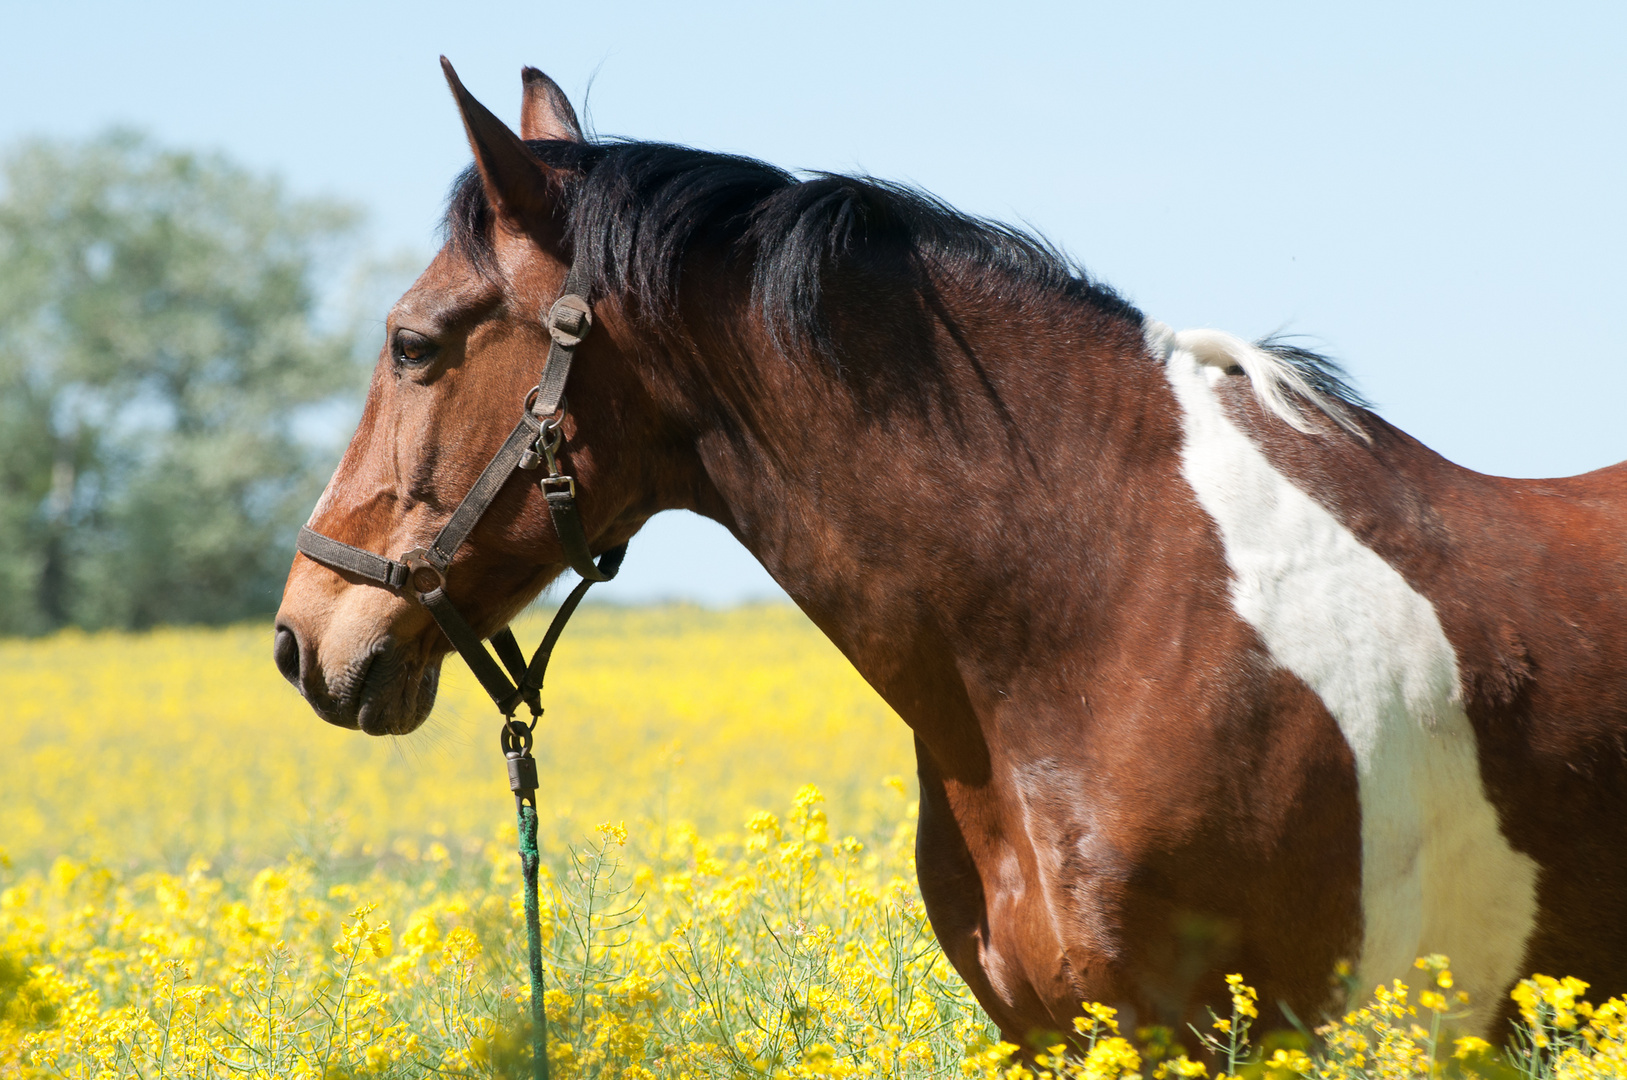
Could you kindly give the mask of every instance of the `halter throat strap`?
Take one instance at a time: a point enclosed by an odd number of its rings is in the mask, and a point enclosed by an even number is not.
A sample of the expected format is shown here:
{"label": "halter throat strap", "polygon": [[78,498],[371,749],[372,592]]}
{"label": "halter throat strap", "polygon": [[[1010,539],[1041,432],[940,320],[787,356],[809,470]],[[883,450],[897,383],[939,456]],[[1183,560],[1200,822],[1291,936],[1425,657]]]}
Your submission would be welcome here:
{"label": "halter throat strap", "polygon": [[[576,350],[591,329],[593,320],[584,277],[573,264],[566,277],[562,294],[543,316],[551,338],[548,356],[517,424],[427,548],[416,548],[393,560],[302,527],[295,544],[301,553],[324,565],[400,593],[409,586],[505,716],[511,716],[522,702],[540,715],[540,692],[552,648],[591,584],[613,579],[620,567],[627,545],[610,548],[595,562],[576,503],[576,479],[560,470],[555,453],[564,438],[561,427],[566,409],[564,391]],[[446,575],[457,552],[515,472],[540,472],[545,461],[548,469],[538,480],[567,563],[582,579],[562,603],[536,652],[527,663],[509,627],[491,635],[496,660],[446,594]]]}

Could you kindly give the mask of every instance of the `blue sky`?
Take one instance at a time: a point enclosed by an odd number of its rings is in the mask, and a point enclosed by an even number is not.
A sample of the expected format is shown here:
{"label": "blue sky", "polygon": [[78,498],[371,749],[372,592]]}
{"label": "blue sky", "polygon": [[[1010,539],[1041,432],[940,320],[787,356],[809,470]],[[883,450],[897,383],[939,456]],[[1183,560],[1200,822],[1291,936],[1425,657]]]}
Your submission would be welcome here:
{"label": "blue sky", "polygon": [[[134,124],[173,144],[221,149],[307,193],[329,193],[367,206],[377,246],[429,254],[446,186],[469,156],[435,58],[446,52],[470,88],[505,119],[517,120],[520,65],[542,66],[568,90],[599,131],[746,153],[790,167],[858,171],[917,184],[968,210],[1027,225],[1058,243],[1153,316],[1178,327],[1214,326],[1254,337],[1280,328],[1307,335],[1341,359],[1384,416],[1454,460],[1481,471],[1528,476],[1573,473],[1627,458],[1627,356],[1616,338],[1627,288],[1627,8],[1619,5],[1372,4],[459,4],[55,4],[6,5],[7,62],[0,66],[0,144],[25,135],[85,136],[114,123]],[[721,530],[683,515],[662,515],[634,542],[621,598],[686,596],[711,602],[774,594],[772,583]]]}

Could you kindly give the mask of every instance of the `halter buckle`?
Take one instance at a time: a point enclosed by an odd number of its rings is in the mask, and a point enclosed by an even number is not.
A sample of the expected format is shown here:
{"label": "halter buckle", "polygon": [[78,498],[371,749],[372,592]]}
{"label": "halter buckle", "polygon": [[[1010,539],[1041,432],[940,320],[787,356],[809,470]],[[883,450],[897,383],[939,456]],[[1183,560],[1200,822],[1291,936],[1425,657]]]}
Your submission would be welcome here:
{"label": "halter buckle", "polygon": [[558,473],[540,478],[539,484],[546,495],[551,496],[557,493],[566,493],[571,500],[576,498],[576,482],[573,476]]}
{"label": "halter buckle", "polygon": [[408,582],[418,594],[423,595],[445,587],[444,570],[435,554],[426,548],[415,548],[403,555],[399,561],[408,567]]}

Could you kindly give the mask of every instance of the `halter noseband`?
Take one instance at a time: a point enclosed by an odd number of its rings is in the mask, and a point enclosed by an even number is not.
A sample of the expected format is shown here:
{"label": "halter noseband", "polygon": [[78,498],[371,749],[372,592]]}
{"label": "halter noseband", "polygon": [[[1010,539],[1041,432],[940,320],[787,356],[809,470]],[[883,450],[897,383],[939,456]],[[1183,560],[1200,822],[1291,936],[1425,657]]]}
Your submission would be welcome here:
{"label": "halter noseband", "polygon": [[[566,408],[564,390],[576,349],[591,329],[593,318],[585,286],[575,265],[568,271],[562,294],[543,317],[552,341],[537,384],[528,394],[520,420],[428,548],[414,548],[395,561],[301,527],[297,550],[315,561],[398,592],[409,585],[504,715],[510,718],[523,701],[535,717],[541,713],[540,690],[552,650],[564,626],[592,583],[613,579],[626,552],[625,543],[606,551],[595,564],[577,507],[575,478],[560,471],[555,454],[562,440],[561,422]],[[545,462],[548,470],[538,481],[568,563],[582,579],[562,604],[528,664],[510,628],[505,627],[490,637],[501,667],[446,595],[446,575],[455,555],[515,470],[537,471]]]}

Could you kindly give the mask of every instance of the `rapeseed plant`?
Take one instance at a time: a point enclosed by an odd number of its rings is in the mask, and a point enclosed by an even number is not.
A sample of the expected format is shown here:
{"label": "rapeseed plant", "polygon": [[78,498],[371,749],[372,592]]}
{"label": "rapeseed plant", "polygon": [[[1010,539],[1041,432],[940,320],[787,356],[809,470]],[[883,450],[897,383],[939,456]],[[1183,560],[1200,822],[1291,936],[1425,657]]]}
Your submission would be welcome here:
{"label": "rapeseed plant", "polygon": [[[915,883],[908,732],[806,621],[783,609],[586,611],[561,649],[541,738],[545,1000],[556,1079],[1105,1080],[1188,1077],[1348,1080],[1436,1076],[1573,1080],[1627,1076],[1627,1003],[1588,1004],[1580,980],[1536,975],[1516,986],[1517,1035],[1505,1052],[1451,1031],[1463,1005],[1445,956],[1421,958],[1422,990],[1397,981],[1306,1038],[1253,1040],[1259,1001],[1242,973],[1226,977],[1232,1010],[1192,1033],[1203,1053],[1190,1057],[1168,1029],[1122,1033],[1113,1008],[1083,1002],[1070,1039],[1026,1056],[997,1037],[935,944]],[[0,641],[0,682],[11,719],[0,734],[0,1076],[150,1080],[159,1077],[499,1077],[526,1073],[528,1001],[515,833],[492,721],[475,683],[452,661],[430,751],[325,729],[275,676],[263,628]],[[792,776],[813,778],[783,804],[772,796]]]}
{"label": "rapeseed plant", "polygon": [[[302,855],[257,871],[243,888],[196,862],[185,875],[123,872],[62,858],[0,892],[0,951],[26,966],[3,1024],[11,1066],[40,1075],[117,1077],[505,1075],[519,1072],[526,984],[510,835],[451,853],[442,849],[347,882],[321,877]],[[868,840],[829,834],[817,788],[800,790],[783,820],[758,814],[745,832],[704,838],[690,826],[606,825],[545,868],[546,1007],[555,1077],[921,1076],[945,1073],[993,1042],[982,1018],[936,947],[909,872],[914,806],[898,797],[889,829]]]}

